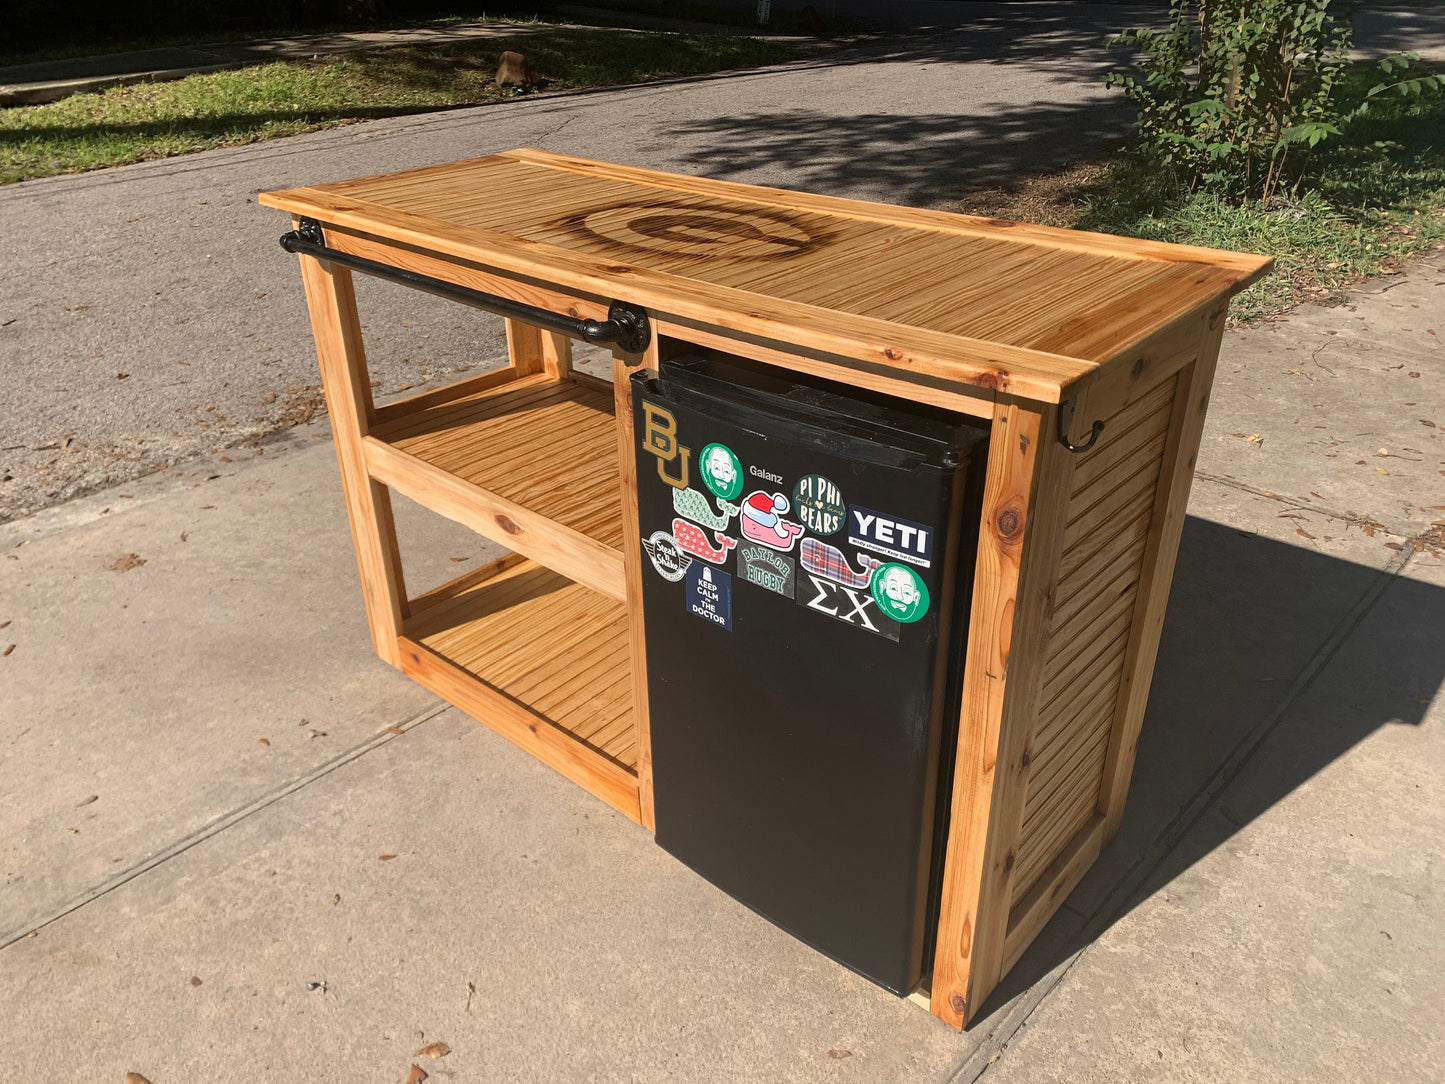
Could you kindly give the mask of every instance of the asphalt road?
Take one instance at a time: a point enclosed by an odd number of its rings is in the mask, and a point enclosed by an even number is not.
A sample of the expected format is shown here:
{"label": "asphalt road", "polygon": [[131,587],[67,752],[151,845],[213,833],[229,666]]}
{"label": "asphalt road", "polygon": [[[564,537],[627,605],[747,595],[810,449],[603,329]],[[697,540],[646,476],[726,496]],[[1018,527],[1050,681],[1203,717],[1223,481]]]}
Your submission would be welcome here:
{"label": "asphalt road", "polygon": [[[85,174],[39,180],[0,188],[0,374],[0,521],[212,451],[236,446],[238,455],[264,454],[263,437],[312,415],[320,406],[314,358],[296,266],[275,244],[287,221],[254,203],[257,191],[366,175],[528,146],[716,177],[910,204],[944,201],[971,186],[1098,151],[1126,130],[1127,110],[1099,81],[1110,62],[1107,38],[1139,18],[1141,10],[1124,4],[967,4],[968,23],[782,67],[615,90],[532,98],[491,106],[367,123],[316,134]],[[501,321],[388,284],[362,279],[358,291],[378,395],[498,361],[503,350]]]}

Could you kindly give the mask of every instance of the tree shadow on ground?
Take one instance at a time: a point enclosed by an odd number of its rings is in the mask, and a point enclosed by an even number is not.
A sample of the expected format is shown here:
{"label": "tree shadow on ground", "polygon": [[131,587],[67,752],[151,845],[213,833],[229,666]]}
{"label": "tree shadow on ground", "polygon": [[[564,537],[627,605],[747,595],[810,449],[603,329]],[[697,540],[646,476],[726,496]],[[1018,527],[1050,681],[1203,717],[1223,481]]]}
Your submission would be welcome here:
{"label": "tree shadow on ground", "polygon": [[[1191,516],[1186,524],[1124,823],[1089,874],[987,1003],[975,1027],[1095,939],[1151,893],[1176,878],[1384,726],[1418,726],[1445,683],[1445,589]],[[1250,785],[1224,789],[1248,765]],[[1414,561],[1438,560],[1422,553]]]}

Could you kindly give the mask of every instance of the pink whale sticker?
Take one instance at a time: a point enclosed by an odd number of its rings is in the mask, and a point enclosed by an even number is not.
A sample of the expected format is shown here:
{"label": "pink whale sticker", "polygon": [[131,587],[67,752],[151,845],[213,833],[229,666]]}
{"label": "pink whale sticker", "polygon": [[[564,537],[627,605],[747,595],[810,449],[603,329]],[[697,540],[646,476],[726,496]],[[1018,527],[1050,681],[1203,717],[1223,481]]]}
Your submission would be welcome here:
{"label": "pink whale sticker", "polygon": [[792,550],[795,540],[805,530],[801,524],[784,519],[783,515],[790,510],[790,502],[783,493],[769,493],[759,490],[748,495],[742,505],[742,513],[739,521],[741,533],[747,538],[778,551],[786,552]]}
{"label": "pink whale sticker", "polygon": [[675,518],[672,524],[672,534],[679,548],[689,554],[715,564],[720,564],[725,560],[727,555],[737,544],[737,539],[719,535],[719,544],[715,548],[710,542],[705,531],[681,518]]}
{"label": "pink whale sticker", "polygon": [[807,571],[847,587],[863,588],[868,586],[874,569],[883,563],[866,555],[859,555],[864,571],[858,574],[853,571],[845,554],[836,547],[813,538],[803,539],[800,548],[801,562]]}

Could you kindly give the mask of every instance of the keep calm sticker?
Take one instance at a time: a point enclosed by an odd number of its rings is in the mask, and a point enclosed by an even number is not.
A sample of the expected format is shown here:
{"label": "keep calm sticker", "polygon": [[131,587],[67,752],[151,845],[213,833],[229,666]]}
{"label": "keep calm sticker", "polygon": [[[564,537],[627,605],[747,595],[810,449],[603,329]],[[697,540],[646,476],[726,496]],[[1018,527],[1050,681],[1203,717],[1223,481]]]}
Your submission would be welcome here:
{"label": "keep calm sticker", "polygon": [[840,488],[821,474],[804,475],[796,484],[793,490],[794,513],[807,529],[817,535],[825,536],[834,534],[842,528],[847,513]]}
{"label": "keep calm sticker", "polygon": [[688,612],[710,623],[730,631],[732,630],[731,606],[731,578],[728,573],[699,562],[693,562],[686,574],[686,605]]}

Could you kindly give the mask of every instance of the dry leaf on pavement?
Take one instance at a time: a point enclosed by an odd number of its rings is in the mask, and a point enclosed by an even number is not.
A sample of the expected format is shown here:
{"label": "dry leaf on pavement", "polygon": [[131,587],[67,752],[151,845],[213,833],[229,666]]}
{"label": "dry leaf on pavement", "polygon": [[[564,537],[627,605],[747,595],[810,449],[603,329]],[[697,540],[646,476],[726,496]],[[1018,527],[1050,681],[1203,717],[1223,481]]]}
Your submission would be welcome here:
{"label": "dry leaf on pavement", "polygon": [[127,1072],[125,1079],[125,1084],[152,1084],[147,1078],[138,1073],[132,1072]]}
{"label": "dry leaf on pavement", "polygon": [[133,553],[128,553],[120,556],[111,564],[106,566],[107,570],[121,572],[127,571],[145,564],[146,560]]}
{"label": "dry leaf on pavement", "polygon": [[451,1052],[451,1048],[445,1043],[439,1041],[425,1045],[414,1053],[414,1057],[442,1058]]}
{"label": "dry leaf on pavement", "polygon": [[419,1084],[427,1079],[428,1075],[420,1066],[413,1064],[405,1080],[405,1084]]}

